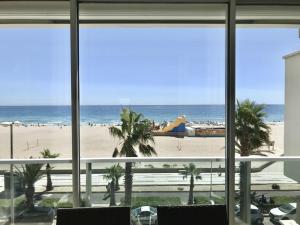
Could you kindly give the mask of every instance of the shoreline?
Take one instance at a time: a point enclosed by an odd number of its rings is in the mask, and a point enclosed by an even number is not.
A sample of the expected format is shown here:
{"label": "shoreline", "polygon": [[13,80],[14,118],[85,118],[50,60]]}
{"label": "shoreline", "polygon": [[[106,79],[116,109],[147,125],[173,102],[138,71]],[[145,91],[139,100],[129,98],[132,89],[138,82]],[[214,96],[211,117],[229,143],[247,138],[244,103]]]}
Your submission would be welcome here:
{"label": "shoreline", "polygon": [[[14,123],[18,123],[16,126],[30,127],[35,126],[41,127],[48,126],[71,126],[71,122],[56,121],[52,122],[41,123],[39,122],[28,122],[14,121]],[[225,126],[225,121],[215,120],[203,120],[201,121],[187,121],[187,125],[189,126],[198,125],[212,125],[221,126],[221,125]],[[80,122],[80,126],[120,126],[121,122],[121,121],[109,123],[104,123],[88,122],[84,121],[86,122]],[[284,121],[277,120],[279,121],[273,120],[275,121],[266,121],[267,124],[272,125],[284,124]],[[163,122],[159,121],[149,120],[160,125],[164,123],[164,122],[171,123],[169,122],[174,122],[174,120],[165,121]],[[2,120],[4,121],[0,121],[0,125],[2,124],[11,123],[6,121]]]}
{"label": "shoreline", "polygon": [[[53,153],[59,153],[61,158],[67,158],[72,155],[71,138],[71,125],[61,126],[46,125],[48,126],[14,126],[13,132],[14,146],[14,158],[18,159],[23,158],[28,158],[31,156],[35,158],[39,157],[40,152],[47,148]],[[159,157],[197,157],[224,156],[225,152],[225,137],[189,137],[179,138],[167,136],[155,136],[155,148]],[[81,157],[91,158],[94,157],[111,157],[114,149],[118,145],[118,140],[114,139],[109,133],[108,129],[109,125],[97,125],[95,126],[81,125]],[[271,131],[271,140],[275,142],[275,153],[270,156],[277,156],[283,154],[284,128],[284,122],[270,123]],[[9,127],[4,127],[0,126],[0,158],[10,158],[10,131]]]}

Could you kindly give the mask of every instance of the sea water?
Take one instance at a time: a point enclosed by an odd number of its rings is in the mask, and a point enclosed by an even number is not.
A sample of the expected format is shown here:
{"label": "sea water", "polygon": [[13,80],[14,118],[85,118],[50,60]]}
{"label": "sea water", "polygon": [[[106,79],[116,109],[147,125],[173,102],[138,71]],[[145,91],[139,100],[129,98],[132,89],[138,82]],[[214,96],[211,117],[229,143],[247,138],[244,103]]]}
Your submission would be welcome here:
{"label": "sea water", "polygon": [[[173,121],[177,116],[185,115],[188,121],[197,123],[202,122],[208,122],[210,121],[223,123],[225,120],[225,105],[133,105],[129,106],[115,105],[94,105],[92,106],[80,106],[80,120],[82,124],[92,123],[97,124],[118,124],[120,121],[120,113],[123,107],[128,107],[137,112],[142,114],[147,118],[156,122]],[[71,106],[0,106],[0,122],[19,121],[26,124],[45,124],[62,123],[67,125],[71,123]],[[282,122],[284,119],[284,105],[266,105],[265,110],[267,116],[265,119],[270,122]]]}

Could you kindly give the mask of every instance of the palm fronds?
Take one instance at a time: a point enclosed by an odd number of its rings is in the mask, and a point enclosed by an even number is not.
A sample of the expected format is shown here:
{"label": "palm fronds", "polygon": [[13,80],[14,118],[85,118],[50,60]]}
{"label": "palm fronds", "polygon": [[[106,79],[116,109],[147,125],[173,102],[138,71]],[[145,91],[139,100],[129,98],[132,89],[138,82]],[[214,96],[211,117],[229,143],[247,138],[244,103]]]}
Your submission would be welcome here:
{"label": "palm fronds", "polygon": [[[123,108],[120,115],[121,123],[121,127],[114,127],[116,126],[109,127],[109,131],[112,136],[119,139],[119,143],[116,147],[113,152],[113,157],[121,156],[130,157],[137,157],[139,153],[145,156],[151,156],[157,154],[153,146],[149,144],[154,144],[154,140],[152,132],[152,124],[149,120],[145,119],[143,115],[135,112],[128,108]],[[125,205],[131,205],[132,179],[132,163],[125,163]]]}
{"label": "palm fronds", "polygon": [[[242,102],[237,101],[237,107],[235,119],[236,131],[236,151],[242,155],[240,156],[259,155],[263,155],[268,152],[259,149],[262,145],[270,143],[270,127],[265,123],[264,118],[267,114],[263,111],[265,106],[258,104],[247,99]],[[268,151],[269,154],[273,151]]]}

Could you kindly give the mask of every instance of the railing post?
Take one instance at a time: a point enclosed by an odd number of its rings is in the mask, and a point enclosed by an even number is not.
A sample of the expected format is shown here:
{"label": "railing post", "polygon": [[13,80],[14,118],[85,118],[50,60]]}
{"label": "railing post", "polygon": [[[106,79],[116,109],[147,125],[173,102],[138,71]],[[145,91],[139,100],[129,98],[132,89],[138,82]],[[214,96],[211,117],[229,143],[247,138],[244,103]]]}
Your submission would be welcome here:
{"label": "railing post", "polygon": [[300,224],[300,196],[298,196],[300,195],[296,196],[296,219],[295,219],[297,224]]}
{"label": "railing post", "polygon": [[[15,216],[15,210],[14,212],[15,207],[14,196],[15,198],[14,187],[13,164],[10,164],[10,190],[11,206],[10,211],[11,209],[11,224],[14,224]],[[13,143],[13,123],[11,123],[10,126],[10,158],[12,159],[14,158],[13,151],[14,147]]]}
{"label": "railing post", "polygon": [[10,207],[11,215],[10,214],[11,218],[11,224],[14,224],[15,216],[14,207],[15,209],[14,198],[15,195],[14,190],[14,183],[13,168],[13,164],[10,164],[10,195],[11,203]]}
{"label": "railing post", "polygon": [[251,207],[250,206],[251,202],[250,198],[251,188],[251,161],[247,161],[245,162],[240,162],[240,217],[242,221],[243,222],[247,224],[251,224],[251,218],[250,211]]}
{"label": "railing post", "polygon": [[86,194],[85,196],[86,206],[91,206],[91,202],[92,186],[92,163],[86,163]]}
{"label": "railing post", "polygon": [[213,162],[211,159],[211,163],[209,164],[211,164],[210,177],[210,194],[209,197],[210,195],[210,200],[212,200],[212,168]]}

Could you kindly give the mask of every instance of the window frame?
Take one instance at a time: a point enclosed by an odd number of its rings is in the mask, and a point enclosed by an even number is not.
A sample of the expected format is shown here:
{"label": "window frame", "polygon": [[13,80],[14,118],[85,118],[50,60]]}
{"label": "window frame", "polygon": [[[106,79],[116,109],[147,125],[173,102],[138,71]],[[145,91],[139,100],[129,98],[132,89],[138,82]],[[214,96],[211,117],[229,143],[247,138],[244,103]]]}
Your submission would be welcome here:
{"label": "window frame", "polygon": [[[226,135],[226,154],[225,158],[226,164],[226,201],[228,212],[229,224],[234,224],[235,166],[235,126],[234,122],[235,114],[235,66],[236,58],[235,54],[236,24],[300,24],[300,19],[277,19],[271,18],[266,20],[238,18],[237,13],[237,7],[253,7],[254,11],[256,6],[270,6],[275,7],[296,6],[300,6],[300,0],[72,0],[68,1],[63,0],[47,1],[60,5],[67,5],[60,17],[55,13],[51,16],[47,18],[37,18],[33,16],[34,12],[27,14],[28,18],[5,17],[0,6],[0,24],[9,26],[15,24],[66,24],[70,25],[71,65],[71,81],[72,135],[72,165],[73,173],[72,178],[74,207],[80,206],[80,123],[79,108],[80,104],[79,93],[79,23],[90,23],[94,21],[79,21],[79,3],[92,3],[129,4],[138,3],[147,5],[155,3],[159,4],[163,3],[172,4],[221,4],[226,5],[226,17],[225,21],[219,21],[219,23],[225,23],[226,27],[226,50],[225,101],[226,113],[225,117]],[[126,23],[130,22],[139,23],[155,23],[159,22],[164,23],[180,24],[189,23],[199,23],[202,21],[196,20],[182,20],[149,20],[133,21],[119,20],[106,21],[106,23]],[[0,4],[13,4],[8,7],[20,4],[28,4],[24,1],[20,1],[0,2]],[[44,1],[33,1],[32,4],[38,4],[42,7]],[[22,10],[15,12],[22,13]]]}

